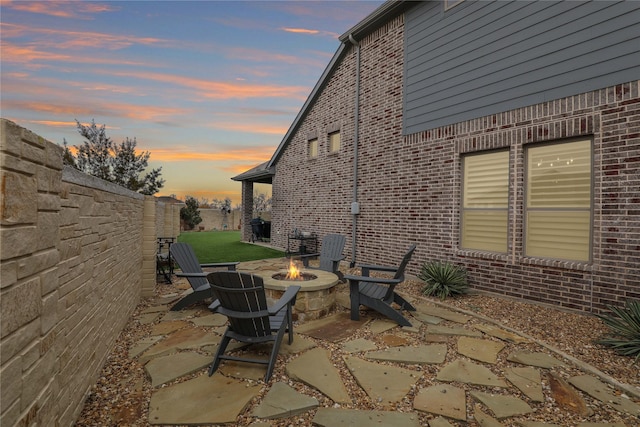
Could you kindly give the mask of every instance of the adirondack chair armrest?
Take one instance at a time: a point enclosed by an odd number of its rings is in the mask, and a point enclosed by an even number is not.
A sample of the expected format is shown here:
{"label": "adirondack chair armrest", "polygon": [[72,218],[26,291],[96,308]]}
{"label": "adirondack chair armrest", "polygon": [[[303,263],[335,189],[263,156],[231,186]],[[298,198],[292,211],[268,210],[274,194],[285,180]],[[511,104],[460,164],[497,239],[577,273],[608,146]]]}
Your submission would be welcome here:
{"label": "adirondack chair armrest", "polygon": [[381,278],[375,277],[365,276],[345,275],[344,278],[354,282],[370,282],[379,284],[394,285],[401,283],[404,279],[386,278]]}
{"label": "adirondack chair armrest", "polygon": [[217,299],[207,307],[213,312],[217,312],[218,309],[221,305],[220,301]]}
{"label": "adirondack chair armrest", "polygon": [[395,273],[399,267],[393,266],[374,265],[370,265],[364,264],[366,265],[358,265],[361,269],[363,277],[364,276],[368,276],[370,271],[376,271],[391,272]]}
{"label": "adirondack chair armrest", "polygon": [[238,262],[227,262],[223,263],[209,263],[201,264],[200,267],[203,268],[207,268],[226,267],[230,271],[236,271],[236,266],[240,263]]}
{"label": "adirondack chair armrest", "polygon": [[317,258],[320,254],[318,253],[315,253],[311,254],[301,254],[300,257],[303,263],[303,266],[308,268],[309,266],[309,259],[313,258]]}
{"label": "adirondack chair armrest", "polygon": [[184,273],[186,272],[176,272],[175,275],[179,277],[202,277],[206,278],[206,277],[208,273],[204,272]]}
{"label": "adirondack chair armrest", "polygon": [[300,286],[289,286],[287,289],[277,302],[272,306],[268,308],[269,314],[276,314],[281,310],[288,304],[295,304],[295,301],[297,294],[301,288]]}
{"label": "adirondack chair armrest", "polygon": [[298,256],[302,259],[307,258],[309,258],[317,257],[321,254],[317,253],[305,253],[307,254],[302,254]]}

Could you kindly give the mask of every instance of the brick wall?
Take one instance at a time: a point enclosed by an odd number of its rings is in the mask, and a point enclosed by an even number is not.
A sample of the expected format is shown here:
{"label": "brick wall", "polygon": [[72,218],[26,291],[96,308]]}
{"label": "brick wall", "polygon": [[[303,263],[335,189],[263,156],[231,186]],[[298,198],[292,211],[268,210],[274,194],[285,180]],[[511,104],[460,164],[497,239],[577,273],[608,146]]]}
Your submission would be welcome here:
{"label": "brick wall", "polygon": [[[402,135],[403,47],[403,19],[402,15],[360,41],[361,59],[358,190],[361,212],[357,219],[356,244],[358,262],[395,264],[411,242],[417,244],[416,254],[409,267],[409,273],[417,274],[422,263],[434,259],[448,260],[466,266],[474,289],[557,305],[566,308],[598,312],[609,304],[621,305],[625,299],[640,298],[640,82],[636,81],[409,135]],[[355,52],[353,46],[323,91],[278,161],[273,184],[273,243],[282,247],[286,244],[286,233],[296,228],[325,234],[333,231],[348,236],[345,253],[351,261],[352,224],[350,210],[353,187]],[[527,144],[586,135],[594,140],[594,204],[593,263],[574,263],[523,257],[523,219],[524,148]],[[501,147],[510,149],[512,182],[510,224],[511,238],[507,255],[465,251],[459,248],[461,173],[461,156],[466,153]],[[328,154],[326,150],[328,128],[340,125],[343,146],[338,154]],[[315,133],[319,138],[319,157],[311,160],[306,155],[307,138]]]}
{"label": "brick wall", "polygon": [[0,278],[1,366],[0,425],[73,425],[116,339],[142,295],[152,294],[155,281],[156,218],[159,214],[155,198],[138,194],[62,166],[62,148],[3,118],[0,122],[1,183],[0,240]]}

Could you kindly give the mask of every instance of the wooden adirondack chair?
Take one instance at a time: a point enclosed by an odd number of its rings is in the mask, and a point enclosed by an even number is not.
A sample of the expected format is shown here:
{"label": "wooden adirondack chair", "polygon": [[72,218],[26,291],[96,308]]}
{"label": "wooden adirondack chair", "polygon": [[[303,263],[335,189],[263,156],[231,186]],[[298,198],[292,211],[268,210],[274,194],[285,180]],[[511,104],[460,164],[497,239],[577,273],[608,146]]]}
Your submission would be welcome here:
{"label": "wooden adirondack chair", "polygon": [[[359,320],[359,306],[363,305],[377,311],[387,317],[395,321],[402,326],[411,326],[411,324],[399,311],[392,307],[391,303],[395,303],[402,309],[413,311],[416,309],[407,301],[395,292],[395,287],[400,283],[404,281],[404,271],[412,256],[416,246],[412,244],[409,248],[398,267],[394,267],[371,265],[361,265],[362,276],[346,275],[345,278],[349,280],[350,286],[351,320]],[[370,277],[370,271],[378,271],[394,273],[393,278],[386,278]]]}
{"label": "wooden adirondack chair", "polygon": [[[268,307],[262,278],[246,273],[222,271],[211,273],[207,276],[216,300],[209,308],[213,311],[227,316],[229,320],[229,325],[224,333],[209,371],[209,377],[217,370],[221,360],[230,360],[266,364],[267,369],[264,379],[267,383],[272,374],[282,339],[287,330],[289,334],[289,345],[293,342],[292,306],[294,305],[300,286],[289,286],[282,296],[272,307]],[[250,344],[269,342],[273,342],[273,346],[268,360],[225,355],[225,351],[231,339]]]}
{"label": "wooden adirondack chair", "polygon": [[339,270],[340,261],[344,259],[343,252],[345,244],[345,236],[338,234],[327,234],[322,241],[320,253],[306,254],[300,256],[303,262],[304,268],[309,268],[309,259],[319,257],[320,262],[319,267],[320,270],[327,271],[336,274],[342,283],[344,280],[344,275]]}
{"label": "wooden adirondack chair", "polygon": [[186,277],[192,288],[193,292],[185,296],[174,305],[171,309],[173,311],[178,311],[186,307],[195,303],[212,297],[211,289],[206,277],[208,273],[203,271],[203,268],[226,268],[232,271],[236,269],[238,262],[200,264],[191,246],[186,243],[173,243],[170,248],[171,256],[181,269],[181,273],[176,273],[176,276],[182,277]]}

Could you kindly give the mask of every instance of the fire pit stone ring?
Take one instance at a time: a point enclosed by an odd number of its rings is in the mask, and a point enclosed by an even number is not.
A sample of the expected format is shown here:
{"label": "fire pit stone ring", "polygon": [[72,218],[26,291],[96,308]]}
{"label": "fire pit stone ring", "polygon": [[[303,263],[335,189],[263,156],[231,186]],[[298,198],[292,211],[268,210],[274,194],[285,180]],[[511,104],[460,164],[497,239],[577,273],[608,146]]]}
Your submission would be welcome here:
{"label": "fire pit stone ring", "polygon": [[302,271],[304,273],[315,276],[315,278],[307,277],[307,280],[280,280],[273,277],[284,276],[288,271],[283,270],[281,271],[261,271],[258,275],[262,277],[267,296],[275,301],[282,295],[289,286],[300,286],[301,288],[297,296],[293,312],[294,319],[300,321],[305,321],[318,319],[326,316],[335,308],[336,302],[336,286],[339,282],[338,276],[332,273],[320,270],[314,270],[311,272]]}

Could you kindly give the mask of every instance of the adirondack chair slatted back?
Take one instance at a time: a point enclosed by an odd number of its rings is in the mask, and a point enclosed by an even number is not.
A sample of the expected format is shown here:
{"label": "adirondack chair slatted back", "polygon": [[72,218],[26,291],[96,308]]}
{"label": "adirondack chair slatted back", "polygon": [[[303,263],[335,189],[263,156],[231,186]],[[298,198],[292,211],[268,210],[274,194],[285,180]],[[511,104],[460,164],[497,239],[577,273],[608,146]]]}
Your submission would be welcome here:
{"label": "adirondack chair slatted back", "polygon": [[245,336],[260,337],[267,336],[272,333],[263,281],[260,277],[245,273],[215,272],[208,275],[211,280],[210,284],[215,298],[219,300],[221,306],[218,312],[227,316],[232,330],[237,333]]}
{"label": "adirondack chair slatted back", "polygon": [[[184,273],[203,273],[203,271],[193,249],[189,244],[177,242],[171,245],[170,251],[171,255]],[[193,289],[196,289],[208,283],[206,277],[186,277]]]}
{"label": "adirondack chair slatted back", "polygon": [[345,236],[338,234],[327,234],[323,239],[319,259],[320,263],[318,268],[325,271],[333,272],[335,261],[341,259],[345,244]]}
{"label": "adirondack chair slatted back", "polygon": [[[394,279],[400,279],[402,282],[404,279],[404,275],[406,267],[410,261],[414,252],[416,248],[416,245],[411,245],[401,261],[397,270],[394,276]],[[384,300],[392,300],[394,291],[395,285],[389,286],[386,294]]]}
{"label": "adirondack chair slatted back", "polygon": [[394,276],[394,279],[404,279],[404,274],[406,267],[410,261],[414,252],[416,248],[416,245],[411,245],[413,246],[410,246],[407,252],[404,256]]}

